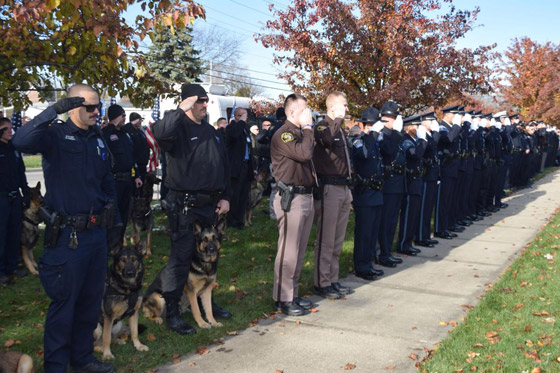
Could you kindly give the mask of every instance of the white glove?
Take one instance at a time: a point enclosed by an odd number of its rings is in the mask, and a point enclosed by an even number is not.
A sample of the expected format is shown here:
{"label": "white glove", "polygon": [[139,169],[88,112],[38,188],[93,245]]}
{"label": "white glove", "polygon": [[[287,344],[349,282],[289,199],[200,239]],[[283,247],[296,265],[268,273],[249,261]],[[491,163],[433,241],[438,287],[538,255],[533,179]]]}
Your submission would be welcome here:
{"label": "white glove", "polygon": [[470,128],[471,130],[476,131],[479,127],[478,120],[477,122],[476,120],[471,123]]}
{"label": "white glove", "polygon": [[461,125],[461,116],[459,114],[455,114],[452,121],[452,124],[457,125]]}
{"label": "white glove", "polygon": [[432,120],[430,126],[430,130],[433,132],[439,132],[439,122],[438,124],[437,120]]}
{"label": "white glove", "polygon": [[377,121],[371,128],[372,131],[380,133],[381,131],[384,127],[384,123],[380,121]]}
{"label": "white glove", "polygon": [[491,128],[493,125],[495,128],[496,124],[496,120],[493,118],[490,119],[490,124]]}
{"label": "white glove", "polygon": [[502,125],[501,121],[497,120],[499,121],[496,121],[495,127],[499,130],[501,130],[502,126]]}
{"label": "white glove", "polygon": [[482,118],[480,122],[480,127],[486,128],[486,127],[488,124],[488,119],[486,118]]}
{"label": "white glove", "polygon": [[419,139],[426,140],[426,134],[427,134],[426,130],[424,126],[419,126],[417,130],[417,136]]}
{"label": "white glove", "polygon": [[504,126],[511,126],[511,121],[510,119],[506,117],[504,122]]}
{"label": "white glove", "polygon": [[467,113],[463,116],[462,120],[463,124],[465,122],[472,122],[472,116],[468,113]]}
{"label": "white glove", "polygon": [[393,124],[393,129],[399,132],[401,132],[403,128],[403,120],[401,115],[398,115],[396,119]]}

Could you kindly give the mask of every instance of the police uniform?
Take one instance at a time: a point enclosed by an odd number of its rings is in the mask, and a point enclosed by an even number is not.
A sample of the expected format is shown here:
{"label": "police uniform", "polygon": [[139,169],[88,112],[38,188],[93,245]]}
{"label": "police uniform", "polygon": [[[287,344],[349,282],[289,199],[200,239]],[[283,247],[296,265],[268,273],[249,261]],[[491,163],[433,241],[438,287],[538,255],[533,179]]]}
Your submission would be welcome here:
{"label": "police uniform", "polygon": [[[406,158],[406,192],[403,198],[400,214],[399,232],[397,246],[397,252],[408,255],[415,256],[420,252],[420,249],[414,248],[412,244],[413,237],[418,224],[421,209],[422,189],[422,184],[423,158],[427,143],[425,139],[417,137],[415,138],[405,132],[401,146]],[[417,115],[404,119],[404,126],[421,125],[421,117]]]}
{"label": "police uniform", "polygon": [[314,127],[316,144],[313,156],[313,160],[321,187],[319,200],[314,203],[317,217],[317,236],[315,246],[314,292],[318,295],[332,299],[338,298],[349,293],[349,289],[339,285],[339,258],[344,240],[350,211],[352,194],[350,190],[351,178],[351,168],[347,141],[342,129],[343,118],[332,119],[327,116]]}
{"label": "police uniform", "polygon": [[[313,222],[314,210],[312,191],[315,181],[312,159],[314,144],[313,129],[302,129],[287,120],[274,135],[271,142],[271,156],[274,175],[279,187],[279,194],[274,201],[274,210],[277,217],[279,233],[277,254],[274,267],[273,299],[276,303],[276,308],[289,315],[298,316],[306,313],[306,308],[310,308],[310,302],[298,297],[299,279],[305,253]],[[282,209],[282,199],[289,198],[290,192],[285,189],[284,185],[292,189],[292,198],[290,207],[284,206],[286,210]]]}
{"label": "police uniform", "polygon": [[150,154],[150,148],[144,131],[140,128],[135,128],[131,122],[138,119],[143,119],[138,113],[131,113],[129,118],[130,122],[123,128],[131,137],[133,145],[133,158],[136,166],[135,171],[139,172],[135,176],[140,178],[144,183],[147,172],[147,166],[149,162]]}
{"label": "police uniform", "polygon": [[[39,263],[40,280],[51,301],[47,314],[44,330],[44,367],[46,372],[66,372],[67,365],[81,367],[96,361],[93,356],[93,332],[97,324],[103,295],[108,256],[106,227],[111,223],[102,219],[102,212],[116,197],[114,180],[111,171],[110,154],[98,128],[94,125],[85,130],[79,128],[69,119],[65,122],[54,122],[58,114],[52,105],[17,131],[14,141],[15,148],[26,153],[42,153],[46,192],[44,203],[53,216],[61,218],[58,239],[47,243],[47,237],[56,229],[47,222],[43,255]],[[115,220],[118,224],[121,220],[116,214]]]}
{"label": "police uniform", "polygon": [[[356,180],[353,190],[353,204],[355,216],[354,249],[353,256],[355,276],[371,281],[382,275],[383,271],[375,269],[371,263],[375,256],[383,204],[383,180],[382,161],[378,141],[379,133],[370,129],[369,133],[363,133],[353,138],[351,151]],[[379,119],[379,111],[375,108],[368,108],[362,113],[361,120],[364,126],[375,124]]]}
{"label": "police uniform", "polygon": [[[160,148],[165,152],[167,159],[167,173],[164,183],[170,189],[163,203],[168,217],[168,225],[171,244],[169,259],[161,274],[162,278],[162,290],[166,303],[166,321],[169,328],[181,334],[192,334],[196,330],[180,318],[178,306],[187,279],[192,258],[196,246],[193,228],[194,219],[198,220],[206,227],[217,223],[216,207],[219,200],[230,200],[228,160],[225,149],[214,127],[204,120],[199,125],[190,119],[182,109],[167,111],[163,118],[153,124],[153,134]],[[182,88],[182,100],[192,96],[207,97],[205,90],[198,84],[185,84]],[[213,311],[218,308],[214,303]]]}
{"label": "police uniform", "polygon": [[[472,180],[470,190],[467,197],[467,218],[473,221],[479,221],[483,219],[478,213],[477,203],[477,198],[480,187],[483,166],[484,152],[482,149],[483,142],[481,142],[482,133],[483,129],[480,127],[478,122],[475,129],[471,123],[471,134],[469,138],[470,150],[471,148],[472,166],[473,170],[472,175]],[[479,121],[482,115],[482,111],[473,111],[472,117]]]}
{"label": "police uniform", "polygon": [[[124,237],[128,220],[131,200],[135,187],[132,171],[135,177],[140,177],[138,169],[134,159],[134,146],[132,136],[127,132],[125,128],[117,128],[114,124],[110,123],[102,129],[105,141],[108,145],[113,157],[112,171],[115,179],[118,209],[120,214],[123,225],[121,235]],[[124,115],[124,111],[119,105],[112,105],[108,110],[115,107],[119,107]]]}
{"label": "police uniform", "polygon": [[[20,190],[26,195],[28,192],[27,182],[25,174],[25,168],[21,153],[15,149],[13,145],[10,141],[6,142],[0,141],[0,283],[6,283],[10,280],[9,276],[13,275],[16,271],[21,252],[20,245],[22,221],[22,202]],[[4,130],[11,131],[11,127]],[[3,134],[0,130],[0,136]]]}

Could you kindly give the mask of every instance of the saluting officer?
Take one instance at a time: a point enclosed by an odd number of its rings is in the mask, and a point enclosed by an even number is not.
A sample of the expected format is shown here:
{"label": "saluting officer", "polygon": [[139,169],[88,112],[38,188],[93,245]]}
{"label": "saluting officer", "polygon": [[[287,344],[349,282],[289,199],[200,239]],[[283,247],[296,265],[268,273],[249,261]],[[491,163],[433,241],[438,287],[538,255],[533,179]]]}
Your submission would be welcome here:
{"label": "saluting officer", "polygon": [[[187,279],[196,244],[193,227],[194,220],[198,219],[206,227],[217,223],[218,215],[229,212],[229,171],[225,147],[219,139],[217,131],[206,120],[209,97],[203,87],[197,84],[183,84],[181,94],[182,101],[177,109],[167,112],[163,118],[153,124],[153,134],[167,158],[167,175],[164,182],[170,190],[164,200],[170,231],[170,256],[162,274],[162,284],[163,296],[166,302],[166,324],[168,328],[180,334],[192,334],[197,331],[181,318],[178,305]],[[212,302],[213,316],[220,318],[228,318],[232,315]]]}
{"label": "saluting officer", "polygon": [[131,137],[133,144],[133,150],[134,160],[138,173],[137,175],[144,184],[147,172],[147,166],[149,162],[150,154],[150,148],[146,136],[142,127],[143,118],[139,113],[134,112],[129,115],[129,123],[124,128]]}
{"label": "saluting officer", "polygon": [[327,113],[326,117],[318,123],[315,129],[316,146],[314,150],[313,158],[320,184],[319,199],[315,204],[317,219],[317,235],[315,247],[315,265],[314,286],[313,290],[315,294],[328,299],[338,299],[352,292],[350,288],[343,286],[339,283],[339,258],[344,240],[350,211],[352,197],[350,189],[351,179],[351,168],[348,145],[342,126],[347,110],[347,102],[346,95],[342,92],[331,92],[326,99]]}
{"label": "saluting officer", "polygon": [[[42,153],[46,192],[42,216],[46,222],[44,252],[39,264],[40,278],[45,291],[51,300],[47,314],[44,331],[44,372],[66,372],[69,363],[73,372],[114,372],[113,365],[96,360],[93,355],[93,333],[98,321],[104,287],[108,257],[106,228],[111,228],[113,214],[116,222],[120,224],[120,217],[112,211],[111,203],[116,197],[114,180],[111,172],[110,155],[96,122],[101,106],[97,92],[89,86],[78,83],[69,89],[68,96],[49,107],[24,126],[19,129],[14,139],[14,146],[23,153]],[[67,122],[55,122],[57,114],[69,112]],[[119,235],[110,234],[110,246],[119,240]],[[121,229],[113,229],[118,233]]]}
{"label": "saluting officer", "polygon": [[397,264],[402,263],[402,259],[391,256],[391,250],[398,222],[399,213],[405,191],[405,185],[406,181],[405,176],[405,155],[400,145],[403,138],[402,132],[403,123],[402,118],[398,113],[398,105],[393,101],[389,101],[384,103],[381,109],[381,121],[384,123],[384,127],[381,131],[382,140],[380,142],[380,150],[382,155],[384,168],[383,205],[379,238],[380,252],[378,258],[378,263],[383,266],[388,267],[396,267]]}
{"label": "saluting officer", "polygon": [[405,132],[401,147],[405,154],[406,160],[406,192],[403,201],[400,213],[400,218],[399,233],[397,247],[397,252],[411,256],[415,256],[422,251],[412,246],[412,242],[419,219],[421,207],[423,160],[423,156],[427,145],[426,136],[426,129],[421,126],[421,118],[418,114],[407,118],[403,120]]}
{"label": "saluting officer", "polygon": [[305,97],[297,94],[291,94],[285,99],[284,108],[287,118],[284,123],[272,137],[271,146],[271,153],[273,172],[277,183],[279,195],[274,199],[274,210],[277,218],[279,233],[277,252],[274,268],[273,298],[276,309],[287,315],[294,316],[300,316],[306,314],[312,307],[311,301],[298,297],[299,279],[304,257],[312,226],[314,214],[313,195],[313,188],[316,184],[316,177],[312,160],[314,141],[311,112],[307,107],[307,101]]}
{"label": "saluting officer", "polygon": [[373,268],[372,261],[375,257],[383,203],[383,180],[382,159],[378,144],[380,133],[384,126],[379,117],[379,110],[372,107],[364,110],[359,121],[363,122],[364,132],[352,140],[352,160],[357,180],[354,186],[352,203],[354,207],[355,219],[354,251],[353,255],[355,275],[365,280],[372,281],[385,272]]}
{"label": "saluting officer", "polygon": [[[137,165],[134,158],[134,144],[131,136],[124,128],[126,117],[125,111],[120,105],[114,104],[107,109],[109,124],[102,130],[105,141],[108,145],[113,157],[113,161],[112,170],[115,180],[118,208],[123,225],[120,238],[124,237],[128,220],[131,199],[135,188],[139,188],[142,184]],[[134,179],[132,174],[134,170]]]}
{"label": "saluting officer", "polygon": [[415,244],[419,246],[428,247],[433,247],[440,242],[431,238],[431,222],[434,215],[434,209],[436,206],[436,199],[438,187],[438,182],[440,169],[439,164],[439,159],[437,155],[437,145],[440,136],[439,131],[439,127],[435,115],[435,111],[420,115],[421,125],[427,132],[426,139],[427,143],[423,159],[424,165],[421,206],[418,227],[415,237]]}
{"label": "saluting officer", "polygon": [[458,138],[461,128],[460,105],[443,108],[444,117],[440,123],[440,139],[438,143],[438,153],[440,160],[441,184],[439,194],[439,206],[438,213],[435,220],[435,236],[446,239],[450,239],[458,235],[448,232],[448,229],[453,229],[455,224],[453,210],[453,202],[456,195],[456,184],[458,173]]}
{"label": "saluting officer", "polygon": [[467,204],[468,218],[473,221],[479,221],[484,218],[478,214],[477,197],[480,189],[483,166],[484,151],[482,147],[484,144],[482,136],[482,129],[480,125],[482,115],[482,111],[474,111],[472,114],[472,120],[470,128],[472,132],[472,144],[473,172],[472,181]]}

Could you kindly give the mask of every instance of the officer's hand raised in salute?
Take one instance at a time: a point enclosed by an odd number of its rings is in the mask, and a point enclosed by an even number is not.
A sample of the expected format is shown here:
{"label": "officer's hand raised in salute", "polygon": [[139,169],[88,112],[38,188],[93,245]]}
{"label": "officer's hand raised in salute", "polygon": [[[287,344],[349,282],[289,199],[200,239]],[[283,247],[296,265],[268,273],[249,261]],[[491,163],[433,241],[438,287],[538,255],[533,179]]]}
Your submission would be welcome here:
{"label": "officer's hand raised in salute", "polygon": [[186,113],[191,109],[198,99],[198,96],[190,96],[192,97],[188,97],[182,101],[179,105],[179,109],[183,110]]}
{"label": "officer's hand raised in salute", "polygon": [[52,107],[56,112],[58,114],[62,114],[81,106],[85,100],[83,97],[69,97],[58,100],[54,105],[53,103]]}
{"label": "officer's hand raised in salute", "polygon": [[311,130],[313,129],[312,124],[312,114],[311,109],[307,108],[305,109],[304,109],[300,115],[300,122],[304,129],[308,129]]}

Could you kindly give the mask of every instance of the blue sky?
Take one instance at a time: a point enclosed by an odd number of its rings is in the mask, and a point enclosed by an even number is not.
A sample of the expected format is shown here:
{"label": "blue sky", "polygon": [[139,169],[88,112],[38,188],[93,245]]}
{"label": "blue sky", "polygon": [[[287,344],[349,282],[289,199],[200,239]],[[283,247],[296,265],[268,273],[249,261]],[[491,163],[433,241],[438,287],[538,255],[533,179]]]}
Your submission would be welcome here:
{"label": "blue sky", "polygon": [[[477,22],[477,27],[458,42],[458,46],[472,48],[482,45],[497,43],[497,51],[504,51],[510,45],[513,38],[527,36],[541,43],[551,41],[556,44],[560,44],[560,0],[484,0],[480,1],[456,0],[452,3],[459,9],[473,9],[477,6],[481,7]],[[271,88],[265,88],[264,95],[274,98],[279,94],[289,92],[289,87],[272,75],[277,71],[279,67],[272,65],[273,51],[254,41],[252,34],[260,31],[269,16],[268,5],[273,3],[283,9],[291,2],[287,0],[198,0],[197,2],[205,6],[207,14],[207,23],[217,26],[231,33],[243,41],[243,56],[240,62],[244,67],[254,71],[248,73],[253,78],[255,83]],[[201,19],[195,22],[206,22]]]}

